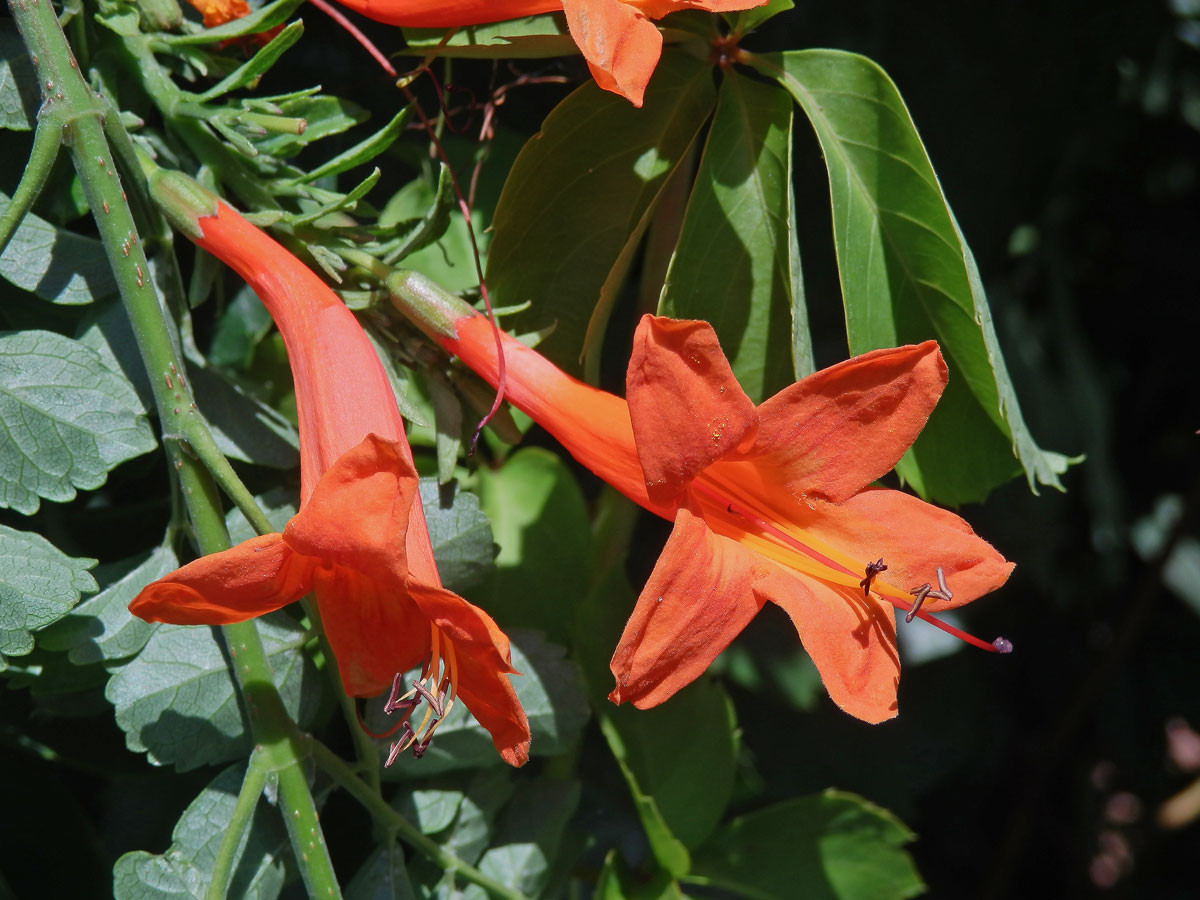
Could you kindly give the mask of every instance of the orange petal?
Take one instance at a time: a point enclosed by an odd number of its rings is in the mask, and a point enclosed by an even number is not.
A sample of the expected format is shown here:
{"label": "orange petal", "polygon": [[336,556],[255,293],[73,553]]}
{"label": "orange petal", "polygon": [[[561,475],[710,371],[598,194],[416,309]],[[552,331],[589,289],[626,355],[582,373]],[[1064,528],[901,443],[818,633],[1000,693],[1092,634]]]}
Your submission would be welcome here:
{"label": "orange petal", "polygon": [[524,765],[528,757],[530,734],[528,723],[508,674],[512,672],[508,639],[488,614],[448,590],[428,585],[410,584],[412,596],[423,612],[453,644],[458,674],[458,694],[479,723],[491,734],[495,747],[505,761],[514,766]]}
{"label": "orange petal", "polygon": [[637,6],[644,14],[653,19],[658,19],[672,12],[688,9],[697,9],[712,12],[725,12],[738,11],[764,5],[768,0],[633,0],[633,5]]}
{"label": "orange petal", "polygon": [[311,588],[312,562],[298,556],[284,544],[279,534],[269,534],[250,539],[226,551],[202,557],[145,587],[129,605],[131,613],[148,621],[178,624],[226,624],[239,622],[276,610],[304,596]]}
{"label": "orange petal", "polygon": [[650,500],[668,505],[696,474],[737,447],[756,425],[755,406],[740,387],[720,346],[714,329],[706,322],[673,319],[644,315],[636,330],[627,376],[627,397],[635,438]]}
{"label": "orange petal", "polygon": [[621,0],[563,0],[563,8],[571,35],[583,55],[598,86],[625,97],[636,107],[642,107],[644,92],[661,54],[662,38],[657,28],[634,6]]}
{"label": "orange petal", "polygon": [[771,600],[784,609],[792,620],[804,647],[813,661],[831,698],[845,712],[874,725],[897,715],[897,689],[900,670],[894,618],[890,607],[885,607],[873,597],[866,600],[856,589],[830,586],[815,579],[799,577],[780,568],[773,576],[760,580],[754,588],[764,600]]}
{"label": "orange petal", "polygon": [[935,341],[921,344],[873,351],[817,372],[778,393],[758,407],[759,425],[756,442],[745,456],[775,471],[781,488],[795,495],[803,494],[840,502],[891,470],[922,429],[947,383],[947,369]]}
{"label": "orange petal", "polygon": [[249,4],[244,0],[187,0],[190,4],[202,14],[205,27],[211,28],[245,16],[250,12]]}
{"label": "orange petal", "polygon": [[333,652],[344,687],[351,696],[375,696],[389,687],[396,672],[408,670],[428,658],[430,651],[430,632],[427,619],[411,598],[404,582],[390,577],[373,578],[351,567],[323,567],[315,573],[315,591],[323,627]]}
{"label": "orange petal", "polygon": [[284,539],[297,553],[321,559],[329,565],[357,570],[372,578],[405,579],[407,572],[404,537],[417,485],[416,472],[397,443],[372,434],[330,466],[318,482],[309,500],[285,528]]}
{"label": "orange petal", "polygon": [[806,527],[816,538],[863,560],[883,559],[889,568],[880,578],[904,591],[928,582],[936,587],[936,568],[941,566],[955,598],[950,602],[930,600],[925,608],[934,611],[958,607],[998,588],[1007,580],[1014,566],[989,544],[973,532],[969,524],[959,516],[903,492],[885,489],[868,489],[838,505],[817,502],[817,517]]}
{"label": "orange petal", "polygon": [[731,540],[713,534],[704,521],[682,506],[677,513],[674,529],[626,625],[610,664],[617,685],[608,697],[614,702],[632,701],[639,709],[658,705],[701,675],[716,656],[738,635],[760,609],[763,601],[756,596],[752,586],[762,569],[755,555]]}

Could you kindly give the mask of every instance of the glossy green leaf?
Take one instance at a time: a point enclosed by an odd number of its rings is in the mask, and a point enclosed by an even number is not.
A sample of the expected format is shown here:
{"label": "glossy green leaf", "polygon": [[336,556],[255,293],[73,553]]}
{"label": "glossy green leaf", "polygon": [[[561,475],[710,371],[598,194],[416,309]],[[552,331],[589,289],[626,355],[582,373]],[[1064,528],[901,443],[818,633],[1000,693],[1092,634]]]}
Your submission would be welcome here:
{"label": "glossy green leaf", "polygon": [[0,128],[29,132],[34,126],[39,101],[36,75],[24,45],[12,22],[0,23]]}
{"label": "glossy green leaf", "polygon": [[302,21],[295,21],[284,28],[262,47],[248,60],[215,85],[199,95],[199,100],[205,103],[248,85],[256,85],[258,81],[292,45],[296,43],[303,34],[304,28]]}
{"label": "glossy green leaf", "polygon": [[572,93],[546,117],[541,131],[528,141],[513,166],[497,206],[486,274],[494,303],[504,305],[533,301],[532,310],[515,318],[518,331],[558,324],[538,349],[568,371],[580,372],[580,358],[589,377],[596,374],[607,322],[638,245],[663,190],[711,112],[715,96],[710,66],[686,54],[667,51],[662,57],[640,109],[589,82]]}
{"label": "glossy green leaf", "polygon": [[81,593],[97,591],[96,581],[87,571],[97,564],[94,559],[68,557],[38,534],[20,531],[0,525],[0,652],[10,657],[28,654],[34,647],[33,632],[62,618],[78,603]]}
{"label": "glossy green leaf", "polygon": [[[161,855],[140,851],[129,852],[119,858],[113,869],[113,895],[116,900],[201,900],[212,877],[217,853],[233,813],[245,769],[242,764],[224,769],[188,806],[174,828],[171,846]],[[246,835],[235,853],[229,892],[225,895],[232,900],[273,900],[279,895],[286,878],[285,860],[291,851],[278,809],[260,800]]]}
{"label": "glossy green leaf", "polygon": [[[522,674],[511,676],[519,701],[527,716],[532,734],[531,753],[535,756],[553,756],[563,753],[575,743],[589,716],[588,703],[577,666],[565,657],[565,648],[548,642],[539,633],[522,629],[506,629],[510,638],[512,665]],[[459,702],[444,719],[423,758],[418,761],[407,755],[401,756],[386,773],[391,778],[422,777],[446,771],[503,764],[488,734]],[[368,709],[367,723],[371,730],[382,733],[388,726],[390,720],[380,712],[381,703],[375,702]],[[386,758],[389,747],[384,743],[381,747],[381,757]]]}
{"label": "glossy green leaf", "polygon": [[764,4],[735,14],[726,14],[727,18],[739,23],[743,33],[755,29],[761,24],[779,14],[795,8],[793,0],[769,0]]}
{"label": "glossy green leaf", "polygon": [[525,448],[511,455],[499,469],[479,471],[480,506],[492,524],[494,539],[499,546],[493,583],[494,593],[488,607],[508,625],[540,628],[553,638],[564,639],[574,615],[575,605],[588,578],[590,566],[589,522],[586,503],[568,466],[560,456],[541,448]]}
{"label": "glossy green leaf", "polygon": [[77,489],[93,489],[104,483],[108,472],[122,462],[152,450],[156,445],[133,387],[123,376],[108,368],[98,354],[82,344],[52,332],[30,331],[0,335],[0,433],[5,435],[5,451],[0,456],[0,504],[29,515],[39,508],[39,498],[63,502],[75,498]]}
{"label": "glossy green leaf", "polygon": [[[200,626],[160,625],[136,658],[116,669],[104,693],[115,708],[117,724],[126,732],[126,746],[133,752],[144,752],[156,764],[173,764],[179,772],[236,758],[249,750],[249,741],[218,629]],[[303,722],[312,715],[318,696],[313,666],[301,649],[307,638],[303,628],[286,614],[276,613],[255,620],[274,673],[274,681],[291,716]]]}
{"label": "glossy green leaf", "polygon": [[1024,470],[1032,489],[1044,484],[1062,489],[1058,477],[1068,465],[1068,458],[1039,448],[1025,426],[998,344],[980,278],[906,107],[888,76],[870,59],[841,51],[807,50],[757,57],[753,65],[785,86],[809,117],[824,153],[830,179],[835,241],[842,284],[851,353],[937,338],[950,366],[950,385],[924,432],[896,470],[923,495],[951,505],[981,499],[993,488]]}
{"label": "glossy green leaf", "polygon": [[[118,566],[116,576],[108,580],[101,592],[83,602],[39,637],[38,644],[45,649],[68,652],[68,658],[76,665],[125,659],[138,652],[145,644],[157,626],[134,616],[128,611],[128,604],[147,584],[164,576],[179,567],[178,557],[170,548],[158,547],[142,560],[127,560]],[[106,573],[98,570],[97,575],[102,578]]]}
{"label": "glossy green leaf", "polygon": [[890,813],[852,794],[830,790],[818,795],[796,798],[734,820],[715,835],[697,857],[692,876],[696,882],[717,886],[754,900],[794,900],[797,896],[810,900],[902,900],[922,894],[925,888],[909,854],[903,848],[915,835]]}
{"label": "glossy green leaf", "polygon": [[478,497],[469,492],[458,490],[453,482],[442,488],[433,478],[423,478],[420,482],[420,493],[439,574],[446,587],[462,594],[482,581],[492,569],[495,550],[489,518],[481,511]]}
{"label": "glossy green leaf", "polygon": [[[792,102],[788,94],[777,86],[756,81],[731,71],[722,81],[716,113],[709,133],[659,304],[659,315],[709,320],[741,386],[756,403],[812,369],[811,353],[795,229],[791,168]],[[798,357],[794,362],[792,334],[797,334]]]}
{"label": "glossy green leaf", "polygon": [[499,22],[467,26],[456,29],[451,37],[443,43],[449,29],[403,29],[408,53],[421,56],[432,54],[439,56],[481,58],[537,58],[570,55],[579,52],[569,33],[563,13],[539,15]]}
{"label": "glossy green leaf", "polygon": [[[45,300],[64,305],[83,305],[115,293],[116,285],[104,249],[98,240],[60,229],[30,212],[26,214],[0,258],[0,275],[13,284]],[[0,212],[7,208],[11,198],[0,192]]]}

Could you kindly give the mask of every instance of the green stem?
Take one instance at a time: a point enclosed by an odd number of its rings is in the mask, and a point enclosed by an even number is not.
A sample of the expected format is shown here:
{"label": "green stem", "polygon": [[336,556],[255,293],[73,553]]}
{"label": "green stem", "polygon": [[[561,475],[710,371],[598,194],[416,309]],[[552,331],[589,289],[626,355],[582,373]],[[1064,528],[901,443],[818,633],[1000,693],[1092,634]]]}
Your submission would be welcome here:
{"label": "green stem", "polygon": [[226,896],[241,836],[248,828],[267,780],[268,769],[264,762],[264,755],[257,750],[251,754],[245,776],[231,817],[225,828],[221,843],[214,858],[212,874],[204,900],[223,900]]}
{"label": "green stem", "polygon": [[[49,0],[10,0],[10,8],[35,67],[46,98],[38,118],[57,125],[64,142],[68,144],[147,369],[163,429],[165,451],[177,474],[201,552],[209,553],[229,546],[215,485],[190,449],[199,449],[208,456],[216,448],[196,409],[184,377],[184,365],[171,338],[172,330],[150,280],[148,263],[105,136],[105,118],[115,113],[85,83]],[[255,740],[279,777],[280,799],[306,885],[314,899],[341,896],[318,822],[316,808],[302,767],[293,725],[274,686],[268,661],[255,624],[251,621],[223,627]]]}
{"label": "green stem", "polygon": [[58,153],[60,138],[56,123],[39,117],[28,162],[21,179],[0,220],[0,254],[4,251],[25,215],[32,206],[49,176]]}
{"label": "green stem", "polygon": [[459,858],[425,835],[364,782],[356,776],[347,763],[318,741],[311,740],[311,752],[314,760],[335,782],[358,800],[378,823],[390,829],[403,840],[448,873],[453,872],[466,881],[480,887],[492,897],[502,900],[529,900],[524,895],[496,881]]}

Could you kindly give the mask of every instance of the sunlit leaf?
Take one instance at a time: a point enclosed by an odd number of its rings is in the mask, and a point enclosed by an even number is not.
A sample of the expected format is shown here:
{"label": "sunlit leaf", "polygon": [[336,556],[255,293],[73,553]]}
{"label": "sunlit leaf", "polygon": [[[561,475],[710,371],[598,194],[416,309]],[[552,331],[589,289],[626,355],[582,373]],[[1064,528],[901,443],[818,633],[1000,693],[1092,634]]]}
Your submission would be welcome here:
{"label": "sunlit leaf", "polygon": [[[659,315],[708,320],[713,326],[741,386],[756,403],[813,369],[802,282],[795,236],[791,167],[792,101],[784,90],[729,72],[721,84],[718,103],[659,304]],[[793,333],[797,335],[798,358],[793,363]]]}
{"label": "sunlit leaf", "polygon": [[829,174],[835,239],[851,353],[937,338],[950,366],[950,385],[921,437],[897,467],[899,474],[923,495],[951,505],[984,498],[991,489],[1024,471],[1033,489],[1042,484],[1061,488],[1058,476],[1068,465],[1067,457],[1040,449],[1026,428],[997,341],[983,288],[972,256],[953,217],[915,127],[894,84],[876,63],[855,54],[829,50],[808,50],[756,57],[754,65],[786,87],[807,115],[821,144]]}
{"label": "sunlit leaf", "polygon": [[134,389],[125,378],[107,367],[101,357],[83,344],[49,331],[27,331],[0,335],[0,434],[5,434],[5,451],[0,456],[0,507],[7,506],[26,514],[37,511],[40,498],[58,501],[73,500],[77,489],[93,489],[104,483],[108,472],[120,463],[154,449],[155,443]]}
{"label": "sunlit leaf", "polygon": [[567,28],[564,14],[546,14],[499,22],[460,27],[447,39],[448,29],[403,29],[408,53],[423,56],[428,54],[451,57],[494,58],[534,58],[570,55],[578,52]]}
{"label": "sunlit leaf", "polygon": [[87,571],[97,564],[95,559],[75,558],[67,556],[38,534],[20,531],[0,525],[0,652],[8,656],[20,656],[30,652],[34,645],[33,632],[62,618],[76,605],[82,593],[97,591],[96,581]]}

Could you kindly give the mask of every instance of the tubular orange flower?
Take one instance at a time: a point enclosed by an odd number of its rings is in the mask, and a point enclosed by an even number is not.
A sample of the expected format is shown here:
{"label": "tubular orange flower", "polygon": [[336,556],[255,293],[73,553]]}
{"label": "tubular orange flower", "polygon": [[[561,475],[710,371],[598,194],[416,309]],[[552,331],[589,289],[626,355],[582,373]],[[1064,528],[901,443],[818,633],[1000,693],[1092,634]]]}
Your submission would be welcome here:
{"label": "tubular orange flower", "polygon": [[652,21],[679,10],[696,9],[717,12],[739,11],[762,5],[767,0],[338,0],[344,5],[378,21],[404,27],[451,28],[495,22],[559,10],[564,11],[570,33],[585,59],[596,82],[601,88],[624,96],[639,108],[642,104],[644,91],[661,54],[662,36]]}
{"label": "tubular orange flower", "polygon": [[[531,736],[508,675],[512,670],[507,638],[488,615],[441,586],[417,488],[417,475],[387,375],[356,318],[314,273],[222,201],[182,222],[197,244],[228,264],[251,285],[272,315],[285,341],[295,383],[301,447],[301,505],[282,533],[260,536],[224,552],[203,557],[146,587],[129,605],[143,619],[181,624],[226,624],[268,613],[313,592],[346,691],[355,696],[375,696],[391,686],[394,674],[424,662],[428,687],[420,693],[449,706],[457,695],[491,734],[498,752],[512,766],[525,763]],[[442,709],[405,734],[421,753],[443,713]],[[197,185],[183,185],[194,210]]]}
{"label": "tubular orange flower", "polygon": [[[739,386],[709,324],[645,316],[638,327],[627,378],[627,401],[576,381],[532,350],[505,336],[506,398],[553,434],[579,461],[645,509],[674,522],[673,531],[621,637],[610,665],[617,682],[610,699],[646,708],[660,703],[698,676],[769,600],[787,612],[834,701],[847,712],[870,723],[894,717],[900,666],[891,603],[989,651],[1008,652],[1012,646],[1001,638],[989,644],[943,623],[921,607],[924,602],[944,610],[961,606],[1002,585],[1013,567],[959,517],[905,493],[868,486],[891,469],[921,430],[947,382],[947,369],[935,342],[875,351],[813,374],[756,407]],[[394,303],[484,378],[496,383],[496,348],[489,322],[412,272],[392,285]]]}

